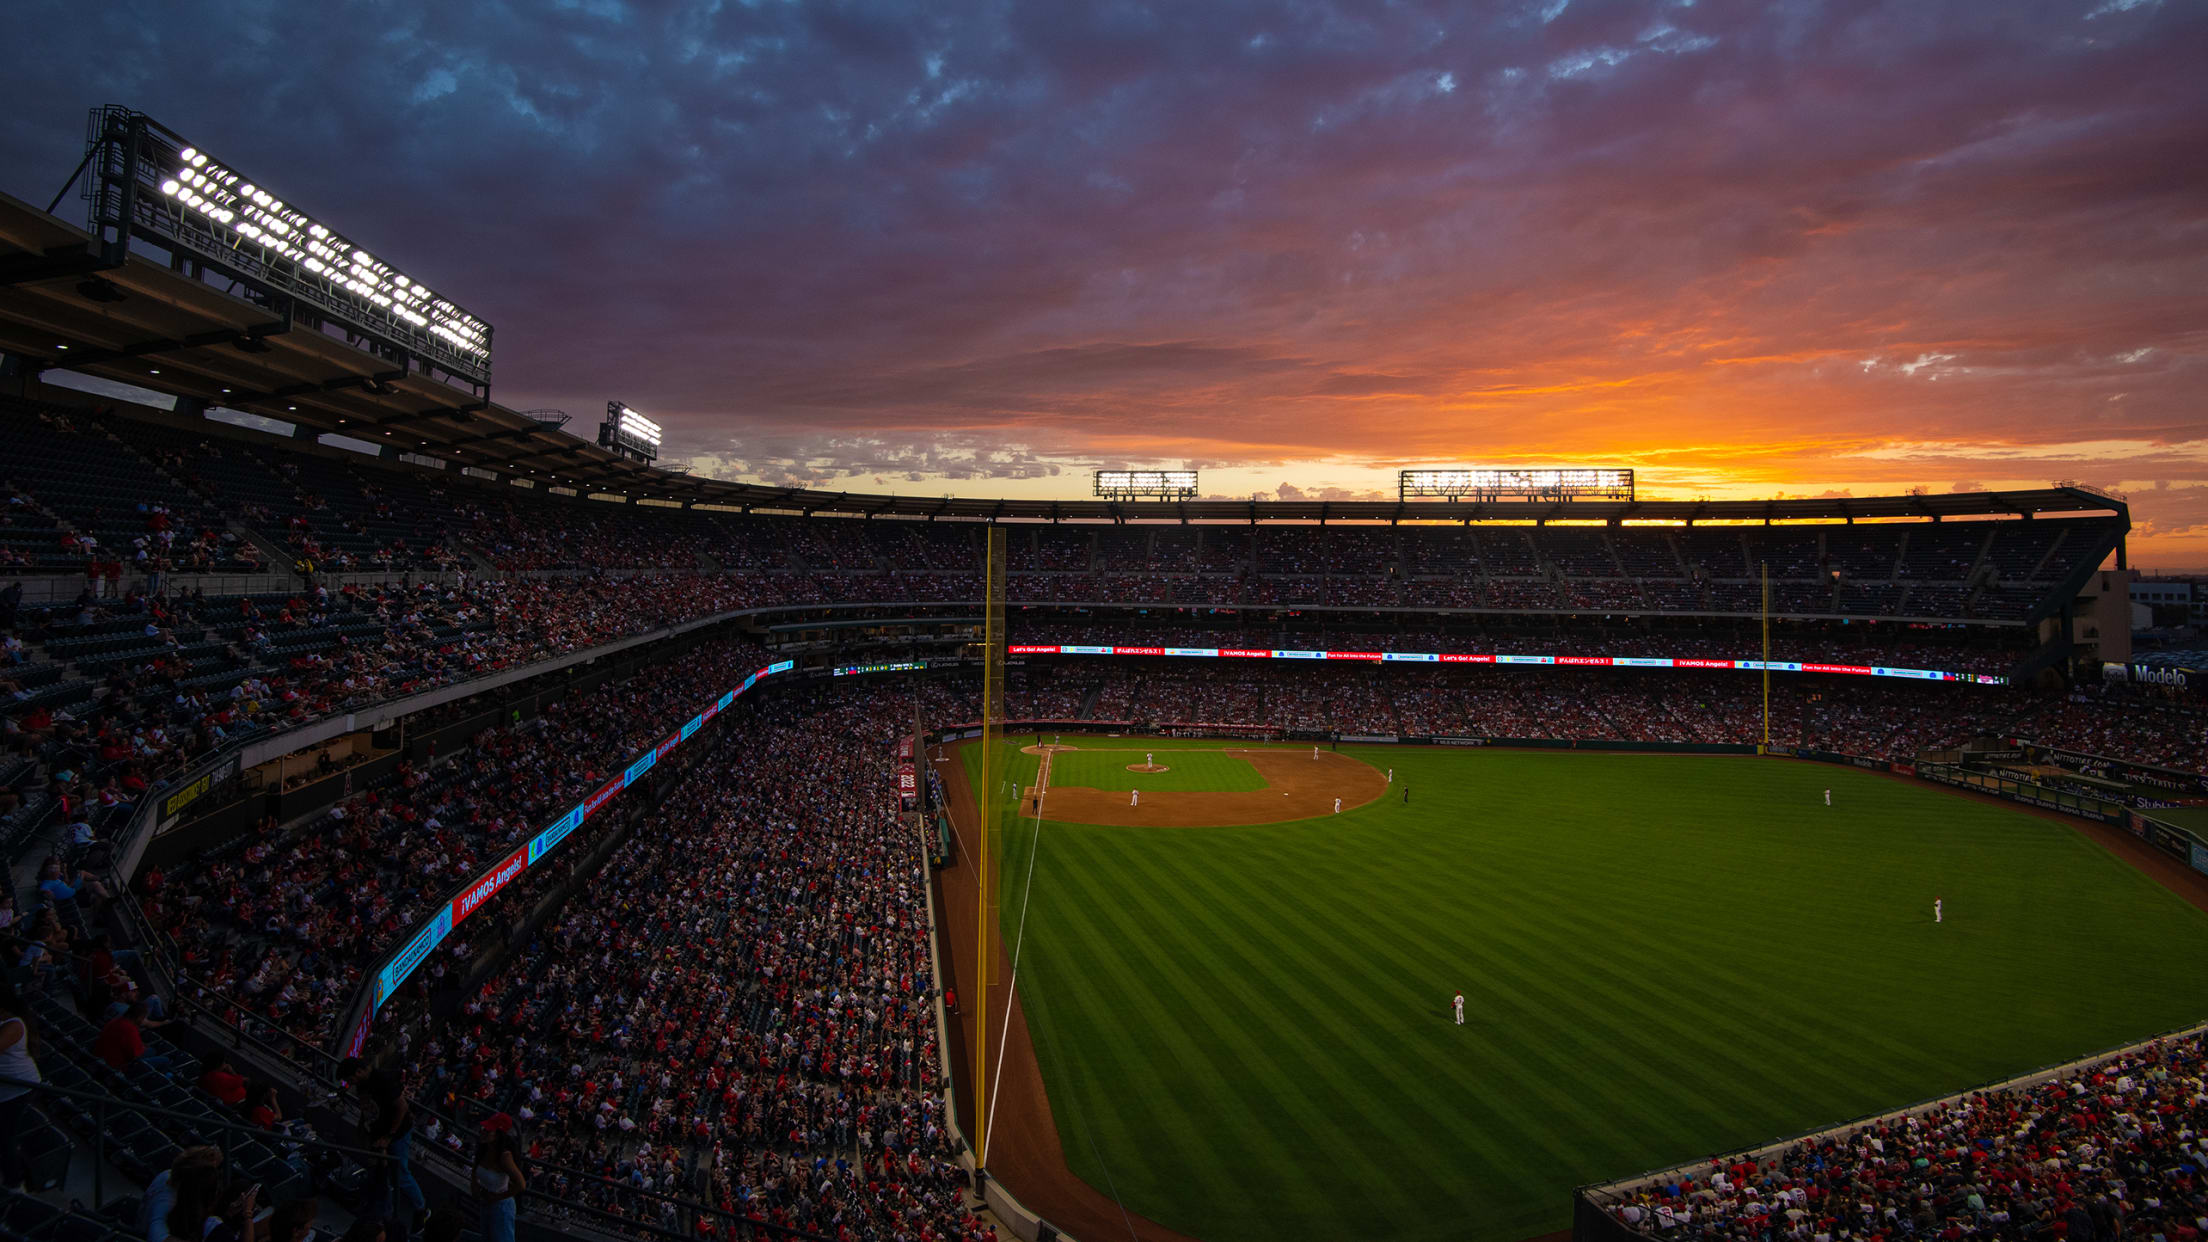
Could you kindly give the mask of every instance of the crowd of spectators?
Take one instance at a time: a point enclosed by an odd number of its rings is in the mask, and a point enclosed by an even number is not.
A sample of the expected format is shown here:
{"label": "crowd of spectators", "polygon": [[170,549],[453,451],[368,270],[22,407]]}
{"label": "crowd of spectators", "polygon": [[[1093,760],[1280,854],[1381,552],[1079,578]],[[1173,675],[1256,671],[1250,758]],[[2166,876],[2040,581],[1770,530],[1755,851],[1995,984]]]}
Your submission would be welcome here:
{"label": "crowd of spectators", "polygon": [[2087,754],[2198,773],[2208,773],[2208,710],[2124,687],[2091,684],[2059,700],[2045,702],[2017,722],[2019,735]]}
{"label": "crowd of spectators", "polygon": [[1642,1186],[1607,1206],[1617,1221],[1640,1233],[1688,1242],[1699,1239],[1762,1242],[1840,1238],[1889,1239],[2042,1238],[2105,1242],[2124,1238],[2197,1239],[2208,1231],[2208,1155],[2200,1135],[2208,1126],[2208,1051],[2198,1033],[2149,1045],[2035,1084],[1977,1092],[1920,1110],[1792,1143],[1773,1154],[1714,1158],[1702,1169]]}
{"label": "crowd of spectators", "polygon": [[[39,792],[105,808],[128,804],[155,782],[230,743],[256,734],[570,653],[738,606],[730,579],[673,574],[617,579],[607,576],[455,581],[443,584],[318,586],[285,596],[208,597],[196,591],[102,600],[89,595],[37,617],[9,603],[16,624],[0,628],[6,662],[0,670],[0,738],[4,738],[7,786],[15,803]],[[88,635],[101,644],[130,643],[120,652],[77,659],[77,668],[95,664],[98,676],[62,681],[59,660],[38,660]]]}
{"label": "crowd of spectators", "polygon": [[979,1239],[990,1235],[969,1215],[942,1111],[925,894],[928,877],[917,839],[899,817],[890,742],[913,705],[898,687],[878,684],[862,695],[796,690],[770,697],[741,728],[723,731],[663,804],[527,945],[469,991],[455,1018],[409,1024],[400,1056],[421,1067],[426,1096],[454,1113],[500,1112],[518,1118],[529,1158],[543,1164],[543,1185],[604,1210],[624,1214],[661,1211],[663,1201],[620,1193],[626,1188],[699,1200],[726,1213],[841,1238]]}
{"label": "crowd of spectators", "polygon": [[653,741],[668,722],[696,709],[760,665],[759,649],[737,639],[716,639],[634,676],[558,700],[528,719],[485,730],[462,750],[431,764],[401,763],[387,781],[352,794],[312,821],[284,830],[271,821],[224,849],[201,855],[172,875],[153,875],[145,903],[148,916],[175,943],[183,971],[212,996],[299,1039],[325,1045],[364,967],[495,855],[543,827]]}

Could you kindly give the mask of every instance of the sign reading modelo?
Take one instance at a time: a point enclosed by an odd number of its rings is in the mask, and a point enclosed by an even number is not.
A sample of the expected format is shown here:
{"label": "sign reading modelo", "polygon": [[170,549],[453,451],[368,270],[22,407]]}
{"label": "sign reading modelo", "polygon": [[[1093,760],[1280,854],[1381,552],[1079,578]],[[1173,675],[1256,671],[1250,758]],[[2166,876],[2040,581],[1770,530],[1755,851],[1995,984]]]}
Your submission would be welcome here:
{"label": "sign reading modelo", "polygon": [[[430,953],[459,925],[522,873],[542,860],[560,843],[711,718],[764,677],[792,670],[795,661],[781,661],[748,675],[739,687],[726,692],[659,745],[637,757],[621,774],[598,788],[527,842],[479,876],[451,900],[379,969],[376,975],[369,1013],[379,1010]],[[365,1041],[367,1024],[365,1017],[347,1041],[349,1047],[358,1048]]]}
{"label": "sign reading modelo", "polygon": [[[1490,664],[1530,666],[1713,669],[1851,675],[1996,685],[2008,684],[2006,676],[1938,670],[1782,661],[1610,656],[1251,649],[1042,644],[1008,644],[1007,655],[1093,655],[1216,658],[1258,658],[1325,661],[1362,661],[1395,663]],[[862,671],[880,671],[901,666],[870,666]],[[2122,666],[2107,666],[2120,672]]]}
{"label": "sign reading modelo", "polygon": [[2142,664],[2107,663],[2102,666],[2103,680],[2169,687],[2185,690],[2192,689],[2195,670],[2178,667]]}

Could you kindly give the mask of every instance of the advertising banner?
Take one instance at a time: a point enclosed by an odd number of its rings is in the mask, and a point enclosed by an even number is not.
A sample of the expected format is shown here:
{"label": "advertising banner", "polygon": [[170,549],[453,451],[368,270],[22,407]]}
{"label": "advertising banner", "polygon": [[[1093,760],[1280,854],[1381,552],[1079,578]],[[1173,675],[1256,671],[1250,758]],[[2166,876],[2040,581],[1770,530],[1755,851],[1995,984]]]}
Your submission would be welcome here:
{"label": "advertising banner", "polygon": [[[1435,664],[1499,664],[1525,666],[1667,668],[1677,669],[1764,671],[1881,677],[1996,685],[2007,684],[2005,676],[1865,665],[1672,657],[1416,652],[1397,652],[1039,644],[1007,644],[1007,655],[1098,655],[1209,658],[1263,658],[1297,660]],[[906,666],[868,666],[870,672]]]}

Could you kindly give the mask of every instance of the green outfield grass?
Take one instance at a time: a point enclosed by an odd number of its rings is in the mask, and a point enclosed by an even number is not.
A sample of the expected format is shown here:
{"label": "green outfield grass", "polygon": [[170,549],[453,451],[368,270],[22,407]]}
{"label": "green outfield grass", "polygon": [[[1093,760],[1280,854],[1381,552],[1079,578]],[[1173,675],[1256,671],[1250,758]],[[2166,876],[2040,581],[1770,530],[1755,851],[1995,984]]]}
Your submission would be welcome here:
{"label": "green outfield grass", "polygon": [[[1413,791],[1337,817],[1234,831],[1019,824],[1004,855],[1004,936],[1014,946],[1031,886],[1017,976],[1069,1165],[1134,1210],[1210,1242],[1298,1237],[1470,1238],[1512,1242],[1568,1225],[1570,1189],[1977,1085],[2208,1017],[2208,918],[2065,825],[1851,769],[1769,759],[1375,748],[1357,752]],[[1452,1023],[1447,1000],[1463,990],[1467,1025]],[[1932,923],[1933,897],[1946,899],[1947,922]]]}
{"label": "green outfield grass", "polygon": [[[1215,749],[1162,749],[1104,739],[1083,741],[1080,749],[1058,752],[1052,757],[1051,784],[1088,787],[1108,791],[1139,789],[1149,792],[1190,791],[1252,791],[1266,788],[1266,782],[1245,758]],[[1128,764],[1141,764],[1148,752],[1169,770],[1162,773],[1138,773],[1127,770]],[[1090,749],[1114,744],[1127,745],[1128,749]]]}

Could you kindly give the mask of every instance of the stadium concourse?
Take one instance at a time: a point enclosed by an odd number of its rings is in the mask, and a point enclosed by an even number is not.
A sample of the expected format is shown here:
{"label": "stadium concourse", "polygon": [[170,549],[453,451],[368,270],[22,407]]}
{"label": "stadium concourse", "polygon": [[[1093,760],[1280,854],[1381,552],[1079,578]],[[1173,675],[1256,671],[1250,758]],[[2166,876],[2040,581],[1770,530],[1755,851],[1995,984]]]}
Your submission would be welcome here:
{"label": "stadium concourse", "polygon": [[[965,1173],[932,932],[930,844],[913,823],[897,742],[976,719],[980,525],[606,503],[52,390],[0,401],[0,691],[0,832],[15,879],[4,906],[9,1008],[36,1030],[42,1076],[9,1135],[44,1193],[0,1204],[0,1223],[106,1236],[127,1212],[65,1206],[93,1157],[149,1198],[185,1146],[238,1128],[256,1177],[408,1225],[425,1204],[474,1213],[464,1192],[480,1143],[518,1136],[523,1219],[568,1233],[640,1237],[988,1238],[995,1229]],[[1646,526],[1025,523],[1012,528],[1010,715],[1071,730],[1750,746],[1766,741],[1763,678],[1763,571],[1771,575],[1771,744],[1904,765],[1997,740],[2003,753],[2032,748],[2045,785],[2144,809],[2208,775],[2203,711],[2188,691],[2075,676],[2066,609],[2125,534],[2124,514],[2088,509],[2021,522],[1993,510],[1922,521]],[[393,1092],[406,1096],[420,1203],[382,1149],[349,1142],[389,1131]],[[1720,1212],[1705,1180],[1676,1188],[1711,1235],[1785,1227]],[[2118,1109],[2066,1110],[2067,1143],[2133,1141]],[[1830,1154],[1752,1174],[1839,1193]],[[365,1092],[338,1084],[354,1051],[387,1075]],[[2143,1072],[2196,1073],[2197,1055],[2175,1046]],[[1350,661],[1230,656],[1334,651]]]}

